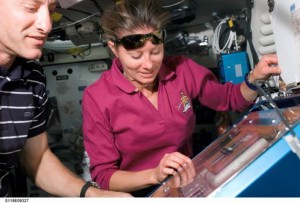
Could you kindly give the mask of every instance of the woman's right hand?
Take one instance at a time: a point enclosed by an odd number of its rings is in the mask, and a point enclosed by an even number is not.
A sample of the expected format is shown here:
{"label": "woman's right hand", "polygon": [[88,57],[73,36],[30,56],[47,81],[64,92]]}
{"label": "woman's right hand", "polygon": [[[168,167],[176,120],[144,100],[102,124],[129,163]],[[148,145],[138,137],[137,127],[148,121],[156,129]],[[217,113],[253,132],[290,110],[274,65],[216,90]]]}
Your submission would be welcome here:
{"label": "woman's right hand", "polygon": [[155,178],[158,184],[163,182],[167,177],[176,175],[177,185],[184,185],[192,181],[195,176],[195,169],[192,160],[188,157],[178,152],[172,152],[174,153],[166,154],[164,155],[159,164],[154,170],[155,176]]}

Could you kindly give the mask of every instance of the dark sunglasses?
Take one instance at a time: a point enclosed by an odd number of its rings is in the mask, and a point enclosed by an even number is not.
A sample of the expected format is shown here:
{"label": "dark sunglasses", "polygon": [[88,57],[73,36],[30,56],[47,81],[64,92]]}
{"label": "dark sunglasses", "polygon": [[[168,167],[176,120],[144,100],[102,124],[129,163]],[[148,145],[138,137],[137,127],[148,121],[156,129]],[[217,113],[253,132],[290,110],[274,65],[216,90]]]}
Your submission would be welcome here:
{"label": "dark sunglasses", "polygon": [[156,30],[156,31],[146,34],[137,34],[125,36],[120,39],[115,40],[115,43],[123,45],[124,48],[128,50],[130,50],[140,48],[144,46],[147,40],[150,40],[153,44],[157,45],[161,43],[164,43],[165,37],[165,32],[160,30]]}

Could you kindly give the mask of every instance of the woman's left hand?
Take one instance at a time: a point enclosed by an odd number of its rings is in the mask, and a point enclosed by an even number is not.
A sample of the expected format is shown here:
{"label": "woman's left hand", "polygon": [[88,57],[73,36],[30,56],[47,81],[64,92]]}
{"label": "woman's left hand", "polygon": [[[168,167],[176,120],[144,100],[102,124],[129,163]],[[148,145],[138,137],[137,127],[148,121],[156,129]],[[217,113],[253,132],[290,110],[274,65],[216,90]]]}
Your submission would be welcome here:
{"label": "woman's left hand", "polygon": [[281,70],[278,65],[278,59],[276,54],[268,54],[270,55],[266,55],[262,56],[261,60],[257,63],[255,67],[252,71],[248,78],[251,83],[255,83],[257,81],[262,80],[266,80],[272,75],[280,75],[281,71]]}

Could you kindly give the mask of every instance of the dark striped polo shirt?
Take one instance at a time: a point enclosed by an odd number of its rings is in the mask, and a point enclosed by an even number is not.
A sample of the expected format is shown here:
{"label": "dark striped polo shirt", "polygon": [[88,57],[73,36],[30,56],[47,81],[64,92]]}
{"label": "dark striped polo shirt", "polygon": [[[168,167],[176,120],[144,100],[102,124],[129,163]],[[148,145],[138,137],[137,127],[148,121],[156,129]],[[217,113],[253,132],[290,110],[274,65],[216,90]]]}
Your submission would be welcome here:
{"label": "dark striped polo shirt", "polygon": [[46,88],[46,79],[42,67],[35,61],[28,61],[17,57],[11,68],[7,71],[0,67],[0,185],[0,197],[9,196],[8,190],[10,189],[9,176],[10,171],[15,167],[18,158],[17,154],[21,151],[27,139],[38,135],[46,130],[45,119],[45,106],[47,101]]}

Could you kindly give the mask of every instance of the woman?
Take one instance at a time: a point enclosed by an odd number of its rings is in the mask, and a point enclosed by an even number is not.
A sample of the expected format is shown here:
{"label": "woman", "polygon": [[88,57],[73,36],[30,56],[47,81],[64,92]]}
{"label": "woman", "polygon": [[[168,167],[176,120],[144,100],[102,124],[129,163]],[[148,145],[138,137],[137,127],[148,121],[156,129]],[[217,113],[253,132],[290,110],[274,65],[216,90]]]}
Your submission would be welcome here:
{"label": "woman", "polygon": [[186,175],[181,180],[183,184],[191,180],[194,175],[191,158],[192,154],[192,135],[195,125],[195,117],[192,105],[192,99],[198,99],[201,104],[218,111],[226,111],[230,110],[241,111],[253,103],[257,95],[256,87],[250,84],[258,80],[266,79],[272,74],[280,74],[280,69],[276,67],[269,68],[270,64],[277,64],[277,57],[273,55],[264,56],[247,79],[247,84],[244,82],[237,85],[230,83],[220,84],[214,74],[206,68],[183,56],[164,56],[164,28],[169,21],[170,15],[159,6],[158,1],[152,0],[139,1],[135,0],[124,0],[112,10],[102,15],[102,27],[109,38],[108,45],[115,56],[111,69],[102,74],[101,78],[85,90],[83,101],[83,124],[85,148],[90,158],[92,179],[98,183],[103,188],[118,191],[130,192],[135,196],[143,196],[148,193],[134,193],[161,183],[169,176],[174,174],[179,170],[187,170]]}

